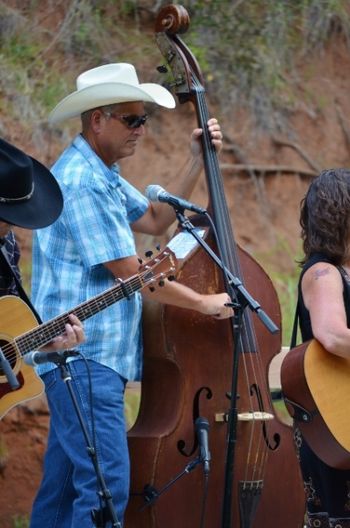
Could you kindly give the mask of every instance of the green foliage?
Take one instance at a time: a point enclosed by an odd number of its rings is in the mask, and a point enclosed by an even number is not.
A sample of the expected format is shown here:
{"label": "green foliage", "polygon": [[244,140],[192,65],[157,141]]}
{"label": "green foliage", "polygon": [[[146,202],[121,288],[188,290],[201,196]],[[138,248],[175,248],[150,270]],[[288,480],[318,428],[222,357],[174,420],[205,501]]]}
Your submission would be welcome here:
{"label": "green foliage", "polygon": [[267,253],[261,253],[254,256],[264,268],[270,277],[276,290],[281,307],[282,319],[282,346],[289,346],[291,337],[295,313],[297,297],[297,289],[300,271],[298,262],[301,258],[302,252],[300,242],[297,249],[291,247],[289,243],[284,239],[280,238],[273,248]]}
{"label": "green foliage", "polygon": [[[181,3],[188,10],[191,20],[189,31],[182,37],[197,59],[206,78],[206,88],[212,99],[216,98],[224,111],[229,104],[233,109],[244,106],[250,109],[258,125],[269,131],[284,127],[296,101],[295,90],[298,80],[294,72],[295,61],[302,56],[311,62],[312,54],[324,47],[333,35],[342,35],[348,42],[350,34],[350,10],[347,0],[210,0],[185,0]],[[118,2],[114,0],[59,0],[55,1],[56,26],[47,24],[45,16],[37,17],[39,1],[31,0],[14,9],[5,3],[0,4],[0,86],[6,94],[11,93],[21,99],[25,96],[27,105],[33,104],[35,115],[46,117],[48,109],[66,92],[66,84],[71,83],[78,72],[101,63],[128,60],[148,70],[148,64],[155,65],[160,53],[154,43],[153,20],[160,5],[168,5],[167,1],[159,2],[128,0]],[[51,1],[47,0],[47,12],[52,8]]]}
{"label": "green foliage", "polygon": [[121,15],[126,17],[131,16],[135,16],[135,15],[137,11],[137,0],[125,0],[121,2],[120,3],[120,7]]}
{"label": "green foliage", "polygon": [[12,518],[12,528],[29,528],[29,520],[28,516],[16,515]]}
{"label": "green foliage", "polygon": [[22,283],[23,287],[28,294],[30,294],[31,289],[31,285],[32,265],[31,258],[21,258],[20,263],[20,268]]}
{"label": "green foliage", "polygon": [[341,0],[304,0],[305,8],[305,15],[303,21],[303,29],[305,37],[305,44],[307,48],[319,48],[324,46],[329,38],[334,33],[344,33],[346,39],[349,41],[350,15],[348,2]]}
{"label": "green foliage", "polygon": [[38,53],[40,48],[38,44],[31,39],[28,34],[20,33],[5,41],[2,47],[2,52],[9,58],[9,62],[14,65],[19,66],[26,67],[27,64],[35,59]]}
{"label": "green foliage", "polygon": [[296,266],[295,271],[288,272],[279,272],[277,271],[271,272],[271,278],[275,286],[281,307],[282,315],[282,342],[283,346],[289,346],[292,333],[293,324],[295,313],[297,297],[297,289],[299,274],[298,268]]}
{"label": "green foliage", "polygon": [[[73,85],[77,73],[101,63],[112,62],[116,60],[140,63],[146,56],[151,57],[157,55],[157,50],[152,39],[139,29],[135,22],[127,19],[137,7],[137,2],[127,2],[80,0],[73,1],[59,0],[55,1],[56,26],[46,25],[47,15],[37,17],[37,2],[33,0],[15,8],[4,4],[0,4],[0,88],[4,96],[8,98],[7,113],[26,119],[32,128],[46,120],[48,113],[59,100],[66,95]],[[46,10],[50,15],[51,2],[47,0]]]}
{"label": "green foliage", "polygon": [[204,73],[211,78],[206,89],[224,105],[230,104],[236,107],[244,105],[250,109],[258,125],[270,131],[284,126],[295,101],[293,90],[298,83],[294,70],[295,61],[302,55],[311,58],[313,53],[325,46],[332,35],[342,33],[349,41],[350,29],[349,6],[345,0],[252,0],[248,2],[227,0],[196,1],[187,0],[184,4],[192,14],[189,36],[185,38],[191,49],[202,49],[199,60]]}
{"label": "green foliage", "polygon": [[141,386],[137,387],[133,387],[131,390],[128,385],[125,394],[125,401],[124,410],[127,427],[129,430],[135,422],[139,411],[141,396]]}
{"label": "green foliage", "polygon": [[53,73],[49,79],[43,79],[42,81],[38,81],[36,88],[36,95],[40,101],[45,112],[49,112],[55,106],[59,100],[65,96],[68,92],[67,83],[64,78],[57,76],[56,79]]}
{"label": "green foliage", "polygon": [[287,425],[292,425],[293,421],[287,410],[286,406],[283,399],[282,398],[275,400],[273,398],[273,404],[275,412],[277,416],[281,421]]}

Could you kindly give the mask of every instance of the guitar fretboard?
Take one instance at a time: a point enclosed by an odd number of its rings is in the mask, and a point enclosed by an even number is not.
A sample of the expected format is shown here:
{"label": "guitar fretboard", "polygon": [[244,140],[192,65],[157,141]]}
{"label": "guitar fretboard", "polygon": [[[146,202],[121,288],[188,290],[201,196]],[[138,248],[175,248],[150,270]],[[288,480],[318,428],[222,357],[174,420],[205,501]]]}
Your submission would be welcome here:
{"label": "guitar fretboard", "polygon": [[61,334],[65,331],[65,325],[70,323],[69,315],[74,314],[82,321],[87,319],[105,309],[123,298],[127,298],[140,289],[151,279],[147,279],[147,274],[154,276],[151,272],[147,271],[142,274],[132,277],[125,282],[121,282],[100,294],[70,310],[18,337],[14,340],[18,348],[22,355],[37,348],[39,348],[50,342],[53,338]]}

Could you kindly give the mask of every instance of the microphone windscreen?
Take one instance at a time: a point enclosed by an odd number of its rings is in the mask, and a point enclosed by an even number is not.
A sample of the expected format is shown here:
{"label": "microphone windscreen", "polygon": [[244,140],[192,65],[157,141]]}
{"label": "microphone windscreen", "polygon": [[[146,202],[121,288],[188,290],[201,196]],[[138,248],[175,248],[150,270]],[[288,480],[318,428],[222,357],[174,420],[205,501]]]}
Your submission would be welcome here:
{"label": "microphone windscreen", "polygon": [[158,197],[159,193],[163,191],[163,188],[159,185],[150,185],[146,188],[145,192],[145,196],[151,201],[158,201]]}

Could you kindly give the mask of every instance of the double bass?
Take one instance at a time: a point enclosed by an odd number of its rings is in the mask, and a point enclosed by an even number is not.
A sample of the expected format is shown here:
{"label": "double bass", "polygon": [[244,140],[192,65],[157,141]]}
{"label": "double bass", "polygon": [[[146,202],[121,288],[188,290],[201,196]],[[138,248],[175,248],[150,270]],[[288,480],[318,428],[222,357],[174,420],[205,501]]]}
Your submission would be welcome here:
{"label": "double bass", "polygon": [[[125,528],[268,528],[273,527],[302,528],[304,512],[304,492],[290,427],[280,421],[275,415],[268,385],[268,365],[281,348],[280,333],[271,333],[256,315],[243,306],[237,329],[237,319],[217,320],[193,311],[153,303],[144,315],[144,368],[139,415],[128,435],[131,465],[130,499],[125,520]],[[199,127],[203,129],[202,144],[208,195],[208,209],[212,223],[205,216],[195,215],[190,217],[190,222],[231,273],[240,280],[279,327],[281,320],[279,302],[271,281],[259,264],[235,242],[215,149],[211,144],[206,125],[209,118],[202,76],[196,60],[178,35],[186,32],[190,22],[187,12],[182,6],[168,5],[161,9],[156,20],[156,41],[173,76],[173,86],[180,103],[191,102],[195,108]],[[200,244],[196,244],[187,255],[177,276],[178,281],[206,294],[221,291],[228,287],[226,276]],[[211,460],[198,457],[202,432],[207,435]],[[207,426],[198,430],[198,423]]]}

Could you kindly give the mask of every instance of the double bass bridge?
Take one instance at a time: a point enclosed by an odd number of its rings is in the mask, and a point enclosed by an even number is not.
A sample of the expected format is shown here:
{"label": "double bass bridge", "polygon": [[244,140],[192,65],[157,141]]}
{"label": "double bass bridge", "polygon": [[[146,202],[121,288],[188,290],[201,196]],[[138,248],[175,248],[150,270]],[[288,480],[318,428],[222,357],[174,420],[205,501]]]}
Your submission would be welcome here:
{"label": "double bass bridge", "polygon": [[[261,421],[265,422],[274,419],[274,415],[270,413],[262,411],[254,411],[252,412],[245,412],[237,414],[237,420],[244,422]],[[215,413],[215,422],[228,422],[229,417],[229,413]]]}

